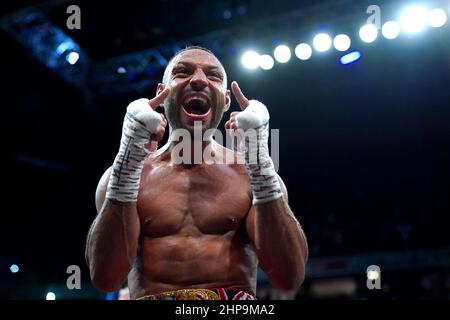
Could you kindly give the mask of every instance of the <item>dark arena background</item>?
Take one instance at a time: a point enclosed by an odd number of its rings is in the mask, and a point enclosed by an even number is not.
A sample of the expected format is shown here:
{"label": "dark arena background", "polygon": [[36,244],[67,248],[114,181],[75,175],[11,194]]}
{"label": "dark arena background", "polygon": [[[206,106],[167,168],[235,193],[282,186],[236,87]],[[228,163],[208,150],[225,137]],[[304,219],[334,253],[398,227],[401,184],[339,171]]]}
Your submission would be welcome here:
{"label": "dark arena background", "polygon": [[[0,299],[126,299],[126,289],[121,292],[102,293],[92,286],[84,256],[86,234],[96,214],[94,202],[95,189],[102,174],[111,165],[118,150],[124,113],[129,102],[141,97],[152,98],[168,60],[175,52],[189,45],[200,45],[211,49],[223,63],[228,73],[228,85],[236,79],[248,97],[263,101],[271,112],[271,129],[279,129],[279,172],[289,191],[290,205],[303,227],[308,240],[310,254],[304,283],[297,291],[285,292],[272,288],[263,272],[258,273],[258,299],[337,300],[450,299],[450,26],[450,1],[402,1],[354,0],[308,1],[237,0],[73,1],[2,1],[0,36],[1,40],[2,170],[2,206],[0,268]],[[80,289],[67,287],[68,279],[79,267]],[[67,10],[72,4],[79,8],[79,25],[73,24],[75,11]],[[231,110],[239,110],[234,97]]]}

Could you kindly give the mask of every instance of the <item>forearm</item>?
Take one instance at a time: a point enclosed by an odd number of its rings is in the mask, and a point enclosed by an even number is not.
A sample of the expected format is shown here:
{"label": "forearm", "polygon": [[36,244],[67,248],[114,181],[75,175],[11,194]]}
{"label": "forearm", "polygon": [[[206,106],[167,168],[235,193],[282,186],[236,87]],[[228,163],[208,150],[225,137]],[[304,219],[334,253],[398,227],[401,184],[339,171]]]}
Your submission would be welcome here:
{"label": "forearm", "polygon": [[86,249],[86,258],[90,271],[92,281],[97,288],[107,291],[112,291],[117,289],[122,285],[131,269],[136,257],[140,232],[140,222],[137,210],[137,202],[143,165],[147,156],[155,150],[147,150],[144,146],[150,143],[155,145],[163,136],[166,124],[164,117],[153,110],[166,98],[170,90],[165,88],[158,96],[151,100],[145,99],[138,99],[128,105],[122,129],[122,134],[119,151],[110,169],[104,174],[97,190],[96,199],[98,215],[92,225],[88,235]]}
{"label": "forearm", "polygon": [[139,235],[140,225],[136,207],[136,202],[122,202],[106,199],[102,209],[92,225],[88,235],[86,250],[86,257],[90,271],[92,281],[97,288],[106,291],[113,291],[119,288],[125,280],[131,268],[136,256]]}
{"label": "forearm", "polygon": [[308,248],[305,236],[301,227],[283,197],[276,200],[255,205],[256,214],[255,217],[255,245],[259,261],[274,286],[287,290],[298,288],[304,280],[305,272],[305,266],[308,255]]}
{"label": "forearm", "polygon": [[[268,150],[269,126],[270,117],[267,108],[261,103],[255,100],[246,101],[245,110],[236,116],[236,124],[238,141],[236,145],[238,150],[245,160],[245,167],[249,176],[250,184],[252,191],[254,212],[251,213],[248,219],[251,230],[249,235],[253,235],[253,240],[261,266],[267,273],[273,285],[285,289],[293,289],[297,287],[303,282],[305,271],[305,265],[308,253],[306,239],[300,226],[288,205],[287,198],[287,190],[283,189]],[[239,90],[235,88],[239,95]]]}

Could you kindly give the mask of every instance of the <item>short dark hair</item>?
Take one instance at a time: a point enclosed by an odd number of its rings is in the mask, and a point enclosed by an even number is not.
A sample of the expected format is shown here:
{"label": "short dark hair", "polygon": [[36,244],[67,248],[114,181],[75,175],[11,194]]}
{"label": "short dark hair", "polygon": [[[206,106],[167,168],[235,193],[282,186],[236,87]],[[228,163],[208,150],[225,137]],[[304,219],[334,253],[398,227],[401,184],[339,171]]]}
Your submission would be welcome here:
{"label": "short dark hair", "polygon": [[195,50],[195,49],[204,51],[214,56],[220,64],[224,70],[226,70],[225,69],[222,63],[213,52],[209,49],[201,46],[195,45],[189,45],[175,53],[172,57],[168,62],[164,71],[164,72],[162,81],[165,85],[168,81],[169,74],[166,72],[168,72],[168,68],[176,57],[182,53],[189,50]]}
{"label": "short dark hair", "polygon": [[195,45],[189,45],[184,48],[180,50],[173,56],[171,60],[181,53],[185,51],[196,49],[205,51],[215,56],[215,54],[209,49],[201,46]]}

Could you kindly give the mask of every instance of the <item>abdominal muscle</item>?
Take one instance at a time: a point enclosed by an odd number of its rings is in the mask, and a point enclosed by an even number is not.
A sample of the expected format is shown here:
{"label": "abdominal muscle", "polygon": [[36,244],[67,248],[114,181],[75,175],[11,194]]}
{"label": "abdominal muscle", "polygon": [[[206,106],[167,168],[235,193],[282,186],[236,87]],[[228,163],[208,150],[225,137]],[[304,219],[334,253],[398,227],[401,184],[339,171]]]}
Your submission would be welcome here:
{"label": "abdominal muscle", "polygon": [[135,263],[128,279],[132,299],[151,294],[186,288],[236,288],[254,294],[256,289],[256,256],[250,244],[241,238],[236,230],[220,235],[211,235],[189,236],[177,234],[158,238],[144,237]]}

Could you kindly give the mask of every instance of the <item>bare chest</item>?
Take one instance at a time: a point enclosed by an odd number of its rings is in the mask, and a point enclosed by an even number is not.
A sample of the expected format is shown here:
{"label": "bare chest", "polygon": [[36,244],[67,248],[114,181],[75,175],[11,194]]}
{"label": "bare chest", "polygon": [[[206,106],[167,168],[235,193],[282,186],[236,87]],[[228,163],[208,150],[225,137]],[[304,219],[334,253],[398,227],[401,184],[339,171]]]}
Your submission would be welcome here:
{"label": "bare chest", "polygon": [[220,235],[238,229],[242,227],[251,205],[248,178],[225,165],[211,165],[186,168],[159,166],[144,171],[141,180],[141,187],[138,202],[138,210],[141,222],[141,228],[144,235],[150,237],[160,237],[177,234],[192,237],[208,234],[213,235]]}

